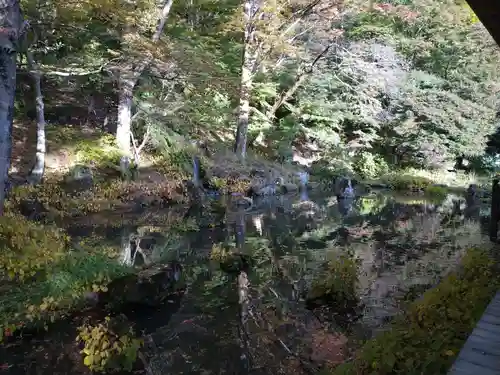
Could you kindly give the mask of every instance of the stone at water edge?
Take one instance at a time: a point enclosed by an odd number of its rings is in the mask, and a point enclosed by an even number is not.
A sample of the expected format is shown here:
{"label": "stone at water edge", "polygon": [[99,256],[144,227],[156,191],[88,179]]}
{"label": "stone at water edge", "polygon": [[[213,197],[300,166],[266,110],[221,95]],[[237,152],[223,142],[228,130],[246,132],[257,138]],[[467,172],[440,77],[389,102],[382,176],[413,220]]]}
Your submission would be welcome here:
{"label": "stone at water edge", "polygon": [[[168,265],[159,265],[150,267],[143,270],[136,274],[127,275],[114,280],[109,283],[107,292],[99,292],[97,298],[99,304],[106,304],[119,305],[129,303],[141,304],[154,307],[162,303],[166,297],[172,293],[179,286],[178,284],[182,270],[181,264],[173,263]],[[90,294],[86,297],[91,300],[96,298],[94,295]]]}

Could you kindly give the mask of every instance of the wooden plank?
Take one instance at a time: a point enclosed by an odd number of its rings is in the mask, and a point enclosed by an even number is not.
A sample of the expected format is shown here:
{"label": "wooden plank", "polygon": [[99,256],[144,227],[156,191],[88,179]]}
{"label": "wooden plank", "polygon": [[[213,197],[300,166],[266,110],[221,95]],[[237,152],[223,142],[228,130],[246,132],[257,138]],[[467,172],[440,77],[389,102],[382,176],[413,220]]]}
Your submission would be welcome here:
{"label": "wooden plank", "polygon": [[496,370],[500,372],[500,356],[491,355],[477,350],[461,350],[459,359],[491,370]]}
{"label": "wooden plank", "polygon": [[492,345],[490,341],[485,339],[478,336],[470,336],[466,343],[462,349],[462,351],[467,350],[475,350],[490,354],[491,355],[495,355],[500,356],[500,345]]}
{"label": "wooden plank", "polygon": [[485,311],[485,313],[490,314],[495,316],[499,316],[500,314],[500,306],[494,305],[489,305]]}
{"label": "wooden plank", "polygon": [[449,374],[450,375],[500,375],[500,370],[496,371],[497,370],[493,370],[462,360],[458,359],[454,364]]}
{"label": "wooden plank", "polygon": [[500,314],[496,316],[485,312],[485,313],[480,320],[491,324],[500,325]]}
{"label": "wooden plank", "polygon": [[456,360],[448,374],[451,375],[500,375],[500,292],[498,292],[489,304],[480,320],[461,350]]}
{"label": "wooden plank", "polygon": [[500,312],[500,305],[498,304],[490,304],[485,311],[485,312],[490,314],[492,315],[499,316]]}
{"label": "wooden plank", "polygon": [[500,327],[499,325],[491,324],[487,322],[486,322],[481,319],[478,323],[476,327],[477,328],[483,329],[489,332],[499,336],[500,339]]}
{"label": "wooden plank", "polygon": [[482,337],[489,340],[493,344],[500,344],[500,336],[497,334],[484,329],[479,327],[476,327],[473,332],[472,335]]}

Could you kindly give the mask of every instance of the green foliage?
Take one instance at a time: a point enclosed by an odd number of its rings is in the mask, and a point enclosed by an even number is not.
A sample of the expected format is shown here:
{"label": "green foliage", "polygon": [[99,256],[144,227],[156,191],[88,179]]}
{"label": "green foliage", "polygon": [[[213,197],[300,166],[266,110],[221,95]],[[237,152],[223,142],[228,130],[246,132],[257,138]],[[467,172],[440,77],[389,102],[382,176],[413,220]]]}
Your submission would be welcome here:
{"label": "green foliage", "polygon": [[139,350],[142,344],[141,340],[134,338],[134,333],[132,327],[123,327],[127,322],[120,322],[116,323],[107,316],[104,321],[95,325],[85,324],[78,328],[79,333],[76,339],[78,343],[83,342],[84,347],[81,351],[84,356],[83,362],[91,371],[100,372],[118,371],[121,370],[131,371],[136,361]]}
{"label": "green foliage", "polygon": [[445,277],[438,286],[425,293],[423,298],[413,303],[404,316],[396,319],[390,331],[384,332],[366,343],[358,352],[352,362],[344,364],[330,372],[335,375],[365,375],[398,374],[412,375],[427,374],[446,374],[465,341],[479,319],[487,305],[500,286],[500,280],[496,262],[487,251],[471,248],[463,258],[460,270]]}
{"label": "green foliage", "polygon": [[337,258],[329,261],[323,271],[313,281],[307,296],[308,300],[321,300],[334,306],[345,308],[353,305],[357,299],[358,270],[359,266],[358,262],[353,258],[346,255],[342,255]]}
{"label": "green foliage", "polygon": [[53,321],[84,302],[85,293],[106,291],[106,286],[113,278],[126,274],[129,270],[119,265],[113,257],[117,254],[112,254],[106,246],[87,247],[85,252],[69,252],[68,238],[62,231],[28,221],[22,217],[6,215],[1,218],[2,223],[0,227],[3,245],[1,258],[0,280],[9,287],[0,289],[0,341],[6,336],[12,335],[16,330],[29,326],[45,325],[47,321]]}
{"label": "green foliage", "polygon": [[353,168],[356,173],[360,176],[365,179],[373,179],[381,176],[389,172],[389,166],[383,158],[378,155],[373,154],[369,152],[361,152],[355,159],[353,163]]}
{"label": "green foliage", "polygon": [[117,170],[121,154],[116,145],[114,136],[110,135],[106,135],[96,140],[93,139],[89,140],[82,140],[75,145],[75,149],[77,162],[83,163],[98,169],[105,169],[109,168]]}
{"label": "green foliage", "polygon": [[442,199],[446,197],[448,193],[448,189],[444,187],[431,185],[432,186],[427,186],[424,191],[426,195],[436,199]]}
{"label": "green foliage", "polygon": [[34,277],[38,272],[43,271],[59,261],[66,254],[68,237],[62,231],[49,227],[45,227],[30,221],[19,215],[5,215],[0,218],[0,246],[2,250],[0,254],[0,274],[12,280],[18,280],[22,281]]}
{"label": "green foliage", "polygon": [[388,184],[392,188],[396,190],[420,192],[425,190],[433,184],[433,181],[425,177],[418,176],[407,174],[399,174],[395,173],[383,177],[382,181]]}

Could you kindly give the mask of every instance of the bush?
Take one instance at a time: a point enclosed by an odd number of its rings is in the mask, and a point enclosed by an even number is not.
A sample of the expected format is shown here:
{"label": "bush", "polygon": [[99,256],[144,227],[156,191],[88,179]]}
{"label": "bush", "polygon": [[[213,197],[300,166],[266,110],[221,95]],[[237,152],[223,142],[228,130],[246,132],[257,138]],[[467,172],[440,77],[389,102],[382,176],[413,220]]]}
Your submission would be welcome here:
{"label": "bush", "polygon": [[369,152],[361,152],[355,159],[353,165],[353,169],[358,175],[364,179],[373,179],[382,175],[388,173],[389,169],[388,165],[385,160],[380,157]]}
{"label": "bush", "polygon": [[423,191],[434,183],[429,179],[424,177],[405,174],[400,175],[396,174],[392,174],[383,178],[383,181],[396,190],[414,191],[415,192]]}
{"label": "bush", "polygon": [[135,338],[133,330],[126,321],[114,322],[107,316],[104,322],[95,325],[85,324],[78,328],[79,333],[76,339],[77,343],[83,343],[84,348],[80,351],[84,356],[84,364],[92,371],[100,372],[124,370],[131,371],[137,358],[138,352],[142,344],[141,340]]}
{"label": "bush", "polygon": [[478,249],[470,249],[464,257],[459,270],[445,277],[437,287],[426,292],[422,298],[411,304],[406,314],[396,319],[392,325],[392,329],[379,335],[365,344],[358,352],[352,362],[343,364],[328,373],[335,375],[379,375],[392,374],[397,375],[446,374],[451,365],[491,299],[500,288],[500,277],[496,263],[486,251]]}
{"label": "bush", "polygon": [[68,238],[64,233],[56,229],[34,223],[19,215],[0,216],[0,275],[12,280],[18,280],[23,281],[34,276],[41,271],[60,260],[66,253]]}
{"label": "bush", "polygon": [[449,190],[444,187],[431,185],[431,186],[426,187],[424,191],[426,195],[427,195],[432,198],[439,199],[444,199],[447,195]]}
{"label": "bush", "polygon": [[35,327],[44,326],[47,321],[53,321],[85,301],[85,295],[89,292],[105,291],[108,283],[115,278],[131,271],[109,257],[109,248],[98,244],[93,251],[70,252],[67,234],[59,230],[29,221],[23,217],[10,214],[0,217],[0,282],[4,287],[0,288],[0,343],[5,336],[11,336],[15,331],[25,327]]}
{"label": "bush", "polygon": [[313,281],[307,296],[307,300],[312,302],[319,301],[323,304],[331,304],[337,306],[341,309],[345,309],[353,306],[354,302],[358,300],[357,294],[358,272],[358,264],[355,259],[348,256],[342,255],[337,258],[328,262],[325,268]]}

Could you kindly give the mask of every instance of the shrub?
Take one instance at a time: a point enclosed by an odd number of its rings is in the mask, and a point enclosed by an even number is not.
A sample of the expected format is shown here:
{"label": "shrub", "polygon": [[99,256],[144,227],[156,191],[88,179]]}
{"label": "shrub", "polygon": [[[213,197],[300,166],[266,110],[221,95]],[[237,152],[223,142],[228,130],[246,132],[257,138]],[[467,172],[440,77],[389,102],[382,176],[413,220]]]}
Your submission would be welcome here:
{"label": "shrub", "polygon": [[361,152],[355,159],[353,164],[353,168],[356,173],[361,177],[365,179],[373,179],[382,175],[388,173],[389,169],[388,165],[385,160],[380,157],[369,152]]}
{"label": "shrub", "polygon": [[438,286],[426,292],[422,298],[413,303],[405,314],[394,321],[392,329],[377,336],[365,344],[358,352],[352,362],[344,364],[328,372],[333,375],[372,375],[393,374],[397,375],[446,374],[459,351],[489,302],[500,286],[500,278],[496,263],[485,250],[470,249],[464,257],[459,270],[446,276]]}
{"label": "shrub", "polygon": [[327,304],[333,304],[341,309],[351,307],[356,300],[357,302],[358,264],[356,260],[346,255],[342,255],[335,259],[328,262],[325,268],[313,281],[307,296],[308,300],[314,303],[313,301],[320,301]]}
{"label": "shrub", "polygon": [[427,178],[419,176],[415,176],[406,174],[401,175],[395,174],[391,174],[393,175],[386,176],[383,180],[395,190],[419,191],[423,191],[428,187],[433,184],[433,181]]}
{"label": "shrub", "polygon": [[80,351],[84,356],[84,364],[92,371],[100,372],[124,370],[131,371],[137,358],[138,352],[142,344],[142,340],[136,339],[132,328],[124,321],[114,322],[107,316],[103,322],[95,325],[85,324],[78,328],[79,333],[76,339],[77,343],[83,343],[84,348]]}
{"label": "shrub", "polygon": [[445,187],[439,186],[431,185],[426,187],[424,191],[426,195],[427,195],[432,198],[439,199],[443,199],[447,196],[448,192],[448,191]]}
{"label": "shrub", "polygon": [[58,230],[29,221],[25,218],[19,215],[10,215],[0,217],[0,272],[9,279],[22,281],[33,276],[59,260],[65,255],[67,246],[68,238],[64,233]]}

